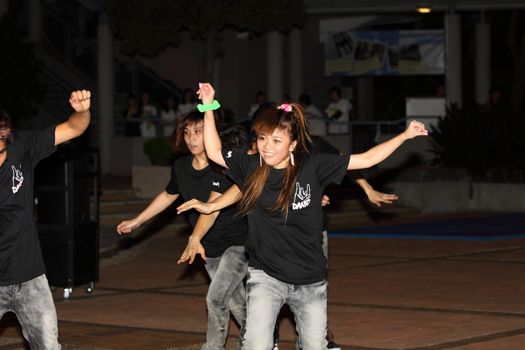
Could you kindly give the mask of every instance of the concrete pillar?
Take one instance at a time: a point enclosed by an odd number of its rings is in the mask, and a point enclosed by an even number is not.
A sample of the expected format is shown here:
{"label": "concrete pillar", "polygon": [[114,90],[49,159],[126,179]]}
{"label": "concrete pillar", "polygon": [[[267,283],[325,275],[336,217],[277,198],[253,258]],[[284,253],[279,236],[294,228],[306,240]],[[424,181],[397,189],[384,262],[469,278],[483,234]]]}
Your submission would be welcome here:
{"label": "concrete pillar", "polygon": [[483,14],[482,15],[481,21],[476,24],[475,29],[475,77],[476,81],[475,88],[475,94],[476,100],[480,105],[486,102],[488,98],[488,94],[491,84],[491,68],[490,70],[491,62],[491,29],[490,24],[484,21]]}
{"label": "concrete pillar", "polygon": [[28,7],[28,40],[31,42],[40,42],[42,38],[42,10],[40,0],[29,0]]}
{"label": "concrete pillar", "polygon": [[459,14],[454,13],[445,15],[446,56],[446,96],[447,104],[456,103],[460,106],[462,106],[462,61],[461,28],[461,18]]}
{"label": "concrete pillar", "polygon": [[102,173],[109,173],[111,165],[111,141],[113,136],[114,116],[114,77],[113,54],[113,36],[107,22],[106,14],[101,14],[99,18],[99,22],[97,30],[98,57],[97,76],[98,80],[96,99],[98,106],[99,145],[101,160],[101,169]]}
{"label": "concrete pillar", "polygon": [[357,102],[358,112],[354,111],[358,120],[374,120],[374,77],[368,76],[361,76],[357,78]]}
{"label": "concrete pillar", "polygon": [[267,94],[269,101],[277,103],[281,101],[283,94],[283,42],[282,35],[276,31],[267,34],[267,81],[268,83]]}
{"label": "concrete pillar", "polygon": [[297,102],[301,93],[303,92],[303,64],[302,41],[302,31],[298,29],[293,29],[289,36],[289,88],[290,94],[292,101]]}
{"label": "concrete pillar", "polygon": [[0,18],[8,14],[9,10],[9,0],[0,0]]}

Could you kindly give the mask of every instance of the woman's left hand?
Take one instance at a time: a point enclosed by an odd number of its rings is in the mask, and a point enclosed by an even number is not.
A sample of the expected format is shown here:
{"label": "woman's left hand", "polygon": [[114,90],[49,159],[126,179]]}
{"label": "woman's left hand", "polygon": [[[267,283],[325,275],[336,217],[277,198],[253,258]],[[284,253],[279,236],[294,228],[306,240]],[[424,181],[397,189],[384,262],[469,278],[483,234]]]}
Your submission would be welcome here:
{"label": "woman's left hand", "polygon": [[197,92],[199,99],[201,99],[203,104],[212,104],[214,100],[215,91],[210,83],[199,83],[199,89]]}

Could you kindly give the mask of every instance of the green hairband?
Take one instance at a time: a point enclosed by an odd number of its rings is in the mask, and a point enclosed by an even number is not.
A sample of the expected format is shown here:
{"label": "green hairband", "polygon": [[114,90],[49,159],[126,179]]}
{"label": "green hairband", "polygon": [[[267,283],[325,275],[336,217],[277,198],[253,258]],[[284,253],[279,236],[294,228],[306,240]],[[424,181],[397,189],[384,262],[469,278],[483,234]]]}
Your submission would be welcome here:
{"label": "green hairband", "polygon": [[216,110],[220,108],[221,107],[220,103],[216,100],[214,100],[213,103],[209,104],[199,104],[197,105],[198,111],[202,113],[203,112],[211,110]]}

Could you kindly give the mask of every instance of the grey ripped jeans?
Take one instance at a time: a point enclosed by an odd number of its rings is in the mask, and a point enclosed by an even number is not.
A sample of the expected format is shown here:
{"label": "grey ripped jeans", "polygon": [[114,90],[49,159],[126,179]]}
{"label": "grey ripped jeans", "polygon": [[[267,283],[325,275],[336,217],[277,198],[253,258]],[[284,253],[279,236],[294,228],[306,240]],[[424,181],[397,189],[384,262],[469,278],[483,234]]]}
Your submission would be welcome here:
{"label": "grey ripped jeans", "polygon": [[205,266],[211,280],[206,299],[207,303],[208,313],[207,342],[202,347],[203,350],[223,350],[228,331],[228,327],[230,318],[230,311],[242,329],[244,325],[246,313],[245,305],[246,305],[245,289],[243,284],[243,280],[247,273],[248,265],[243,246],[231,246],[220,257],[214,258],[207,258]]}
{"label": "grey ripped jeans", "polygon": [[22,327],[23,335],[29,343],[32,350],[57,350],[61,349],[58,339],[57,315],[51,293],[46,276],[42,275],[31,280],[17,284],[5,286],[0,286],[0,318],[7,312],[14,312],[16,315]]}
{"label": "grey ripped jeans", "polygon": [[297,333],[299,334],[300,343],[303,350],[318,350],[327,348],[326,332],[327,322],[327,303],[326,284],[324,280],[313,284],[301,285],[288,284],[272,277],[261,270],[249,268],[248,278],[246,287],[247,295],[247,316],[245,329],[241,334],[243,350],[267,350],[273,348],[273,335],[277,316],[283,304],[288,304],[294,315]]}

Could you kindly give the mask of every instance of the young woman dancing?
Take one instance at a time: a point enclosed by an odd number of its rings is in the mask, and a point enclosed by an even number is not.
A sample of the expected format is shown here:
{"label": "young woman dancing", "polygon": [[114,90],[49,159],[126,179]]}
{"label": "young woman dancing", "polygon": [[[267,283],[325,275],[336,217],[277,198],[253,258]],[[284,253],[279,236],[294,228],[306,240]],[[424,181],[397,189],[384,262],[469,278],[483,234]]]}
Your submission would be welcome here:
{"label": "young woman dancing", "polygon": [[[417,136],[429,134],[422,123],[412,121],[406,131],[386,142],[376,146],[363,153],[346,156],[308,153],[307,144],[310,140],[303,111],[298,104],[286,104],[264,112],[258,116],[253,125],[257,140],[258,155],[250,155],[222,148],[212,111],[205,112],[204,133],[205,147],[209,158],[216,163],[229,169],[228,174],[236,183],[240,184],[243,195],[240,204],[241,212],[247,214],[249,230],[245,247],[249,256],[249,267],[247,285],[247,312],[246,325],[241,336],[243,349],[272,349],[274,323],[282,304],[288,304],[294,314],[302,350],[317,350],[326,348],[327,299],[326,294],[326,260],[323,253],[320,233],[322,229],[321,196],[324,188],[330,183],[339,183],[348,170],[368,168],[382,161],[407,140]],[[207,83],[200,86],[199,94],[205,106],[214,104],[214,89]]]}
{"label": "young woman dancing", "polygon": [[[202,244],[206,250],[209,258],[206,268],[212,280],[207,298],[208,312],[207,342],[202,349],[223,349],[228,330],[230,310],[241,327],[245,319],[245,291],[241,281],[246,276],[247,262],[243,247],[246,235],[246,224],[243,218],[237,215],[237,210],[233,208],[224,211],[218,216],[216,224],[202,240]],[[172,168],[172,177],[165,190],[152,201],[147,208],[134,218],[120,223],[117,227],[118,234],[128,233],[135,229],[167,208],[180,196],[185,199],[196,198],[206,202],[210,197],[210,189],[214,186],[215,174],[210,165],[204,149],[203,136],[203,113],[193,112],[184,117],[177,126],[174,148],[178,155],[184,155],[176,160]],[[193,234],[198,234],[206,225],[205,221],[198,222],[199,214],[195,211],[189,213],[190,225],[198,231]],[[190,236],[190,243],[194,242],[195,236]]]}

